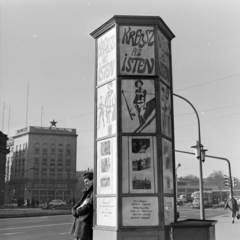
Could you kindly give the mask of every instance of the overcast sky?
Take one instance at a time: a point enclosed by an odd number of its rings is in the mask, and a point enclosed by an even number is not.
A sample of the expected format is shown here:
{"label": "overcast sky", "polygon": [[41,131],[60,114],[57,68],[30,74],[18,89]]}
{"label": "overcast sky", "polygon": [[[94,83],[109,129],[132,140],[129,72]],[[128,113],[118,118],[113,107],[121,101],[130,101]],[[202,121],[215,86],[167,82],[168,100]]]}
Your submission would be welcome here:
{"label": "overcast sky", "polygon": [[[139,15],[160,16],[176,36],[172,41],[173,87],[175,93],[187,98],[199,112],[201,127],[202,142],[209,155],[228,158],[231,162],[233,176],[240,178],[240,123],[240,35],[239,30],[240,14],[240,0],[150,0],[146,1],[136,0],[121,1],[105,0],[1,0],[0,16],[0,100],[1,130],[10,136],[14,135],[16,130],[24,128],[26,124],[32,126],[41,126],[41,110],[43,106],[43,126],[48,127],[53,119],[58,122],[56,127],[63,128],[76,128],[78,136],[77,170],[82,170],[93,167],[93,149],[94,65],[94,40],[89,34],[115,15]],[[175,132],[175,144],[177,150],[192,151],[191,146],[195,145],[198,137],[196,116],[190,106],[181,99],[174,98]],[[176,153],[176,163],[182,165],[178,170],[178,177],[192,174],[199,176],[198,162],[194,156]],[[203,176],[207,177],[213,170],[220,170],[228,174],[227,164],[223,161],[207,159],[203,166]],[[26,122],[27,87],[29,83],[29,94],[28,117]]]}

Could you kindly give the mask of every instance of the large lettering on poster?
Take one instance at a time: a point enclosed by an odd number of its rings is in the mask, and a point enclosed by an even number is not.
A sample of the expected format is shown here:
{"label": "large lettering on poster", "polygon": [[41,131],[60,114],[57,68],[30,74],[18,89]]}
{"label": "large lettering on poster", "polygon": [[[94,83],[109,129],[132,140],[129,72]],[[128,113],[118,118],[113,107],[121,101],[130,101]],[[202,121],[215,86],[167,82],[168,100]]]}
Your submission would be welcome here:
{"label": "large lettering on poster", "polygon": [[158,198],[156,197],[125,197],[122,199],[123,213],[123,226],[156,226],[159,224],[158,217],[159,212],[158,207]]}
{"label": "large lettering on poster", "polygon": [[121,26],[120,29],[120,43],[119,41],[120,47],[120,73],[124,75],[155,75],[155,66],[154,43],[154,27],[132,26]]}
{"label": "large lettering on poster", "polygon": [[160,79],[166,83],[166,84],[170,85],[170,53],[169,42],[166,37],[162,34],[160,30],[158,28],[157,39],[158,48],[159,64],[159,69]]}
{"label": "large lettering on poster", "polygon": [[116,73],[116,31],[114,27],[98,39],[97,44],[97,53],[98,57],[97,66],[97,83],[98,85],[103,83],[109,80],[115,79]]}

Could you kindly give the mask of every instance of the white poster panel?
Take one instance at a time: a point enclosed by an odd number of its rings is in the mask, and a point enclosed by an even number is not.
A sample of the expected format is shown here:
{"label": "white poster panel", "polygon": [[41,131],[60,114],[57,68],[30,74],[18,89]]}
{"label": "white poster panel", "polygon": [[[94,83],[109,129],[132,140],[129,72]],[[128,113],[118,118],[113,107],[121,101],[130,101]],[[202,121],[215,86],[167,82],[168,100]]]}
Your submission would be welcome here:
{"label": "white poster panel", "polygon": [[116,225],[116,198],[114,197],[110,197],[106,198],[97,198],[97,210],[96,208],[97,213],[96,224],[100,226],[108,226],[115,227]]}
{"label": "white poster panel", "polygon": [[151,133],[156,132],[156,109],[155,88],[155,80],[147,80],[139,79],[135,80],[131,79],[125,80],[125,78],[122,82],[121,96],[122,114],[122,132],[127,133]]}
{"label": "white poster panel", "polygon": [[156,197],[123,197],[122,200],[122,211],[123,217],[122,215],[123,226],[155,226],[159,225],[159,221],[158,216],[159,212],[158,203],[158,198]]}
{"label": "white poster panel", "polygon": [[164,193],[174,193],[174,189],[173,174],[173,161],[172,148],[172,144],[170,141],[163,138],[162,139],[162,150],[163,168],[163,177]]}
{"label": "white poster panel", "polygon": [[120,74],[125,75],[155,75],[155,65],[154,42],[154,27],[146,26],[120,26],[120,29],[119,33],[120,39],[119,43],[120,47]]}
{"label": "white poster panel", "polygon": [[107,136],[109,136],[116,133],[116,81],[112,81],[102,86],[97,89],[97,137],[99,138]]}
{"label": "white poster panel", "polygon": [[97,194],[115,194],[116,192],[116,137],[112,138],[106,139],[97,143]]}
{"label": "white poster panel", "polygon": [[151,137],[130,137],[129,146],[129,170],[130,176],[129,180],[130,188],[130,193],[154,193],[155,191],[154,160],[155,158],[153,148],[153,142]]}
{"label": "white poster panel", "polygon": [[170,85],[170,46],[169,42],[166,37],[162,34],[162,33],[158,28],[157,35],[158,52],[159,60],[159,69],[160,79],[166,83],[166,84]]}
{"label": "white poster panel", "polygon": [[169,224],[174,222],[174,198],[172,197],[164,197],[164,219],[165,225],[169,225]]}
{"label": "white poster panel", "polygon": [[170,89],[164,85],[165,84],[160,83],[160,93],[161,111],[161,122],[162,134],[166,135],[168,137],[172,138],[172,111],[171,100],[171,96]]}
{"label": "white poster panel", "polygon": [[97,58],[98,56],[97,63],[97,85],[102,84],[107,81],[114,79],[116,79],[116,31],[115,27],[110,30],[97,39]]}

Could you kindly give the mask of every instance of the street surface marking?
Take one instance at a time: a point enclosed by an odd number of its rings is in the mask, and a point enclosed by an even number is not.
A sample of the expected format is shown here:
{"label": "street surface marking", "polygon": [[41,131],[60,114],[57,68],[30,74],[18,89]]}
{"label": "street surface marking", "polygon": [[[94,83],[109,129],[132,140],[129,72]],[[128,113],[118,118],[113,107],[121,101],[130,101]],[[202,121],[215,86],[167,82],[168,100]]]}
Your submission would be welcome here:
{"label": "street surface marking", "polygon": [[21,222],[32,222],[35,221],[33,222],[40,221],[49,221],[49,219],[41,219],[43,220],[35,219],[31,219],[33,220],[23,221]]}
{"label": "street surface marking", "polygon": [[59,235],[63,235],[68,234],[70,233],[68,232],[64,233],[59,233]]}
{"label": "street surface marking", "polygon": [[24,217],[22,218],[1,218],[0,221],[14,221],[11,219],[26,219],[24,220],[29,219],[33,220],[36,219],[45,219],[49,217]]}
{"label": "street surface marking", "polygon": [[26,232],[17,232],[15,233],[8,233],[0,234],[1,235],[8,235],[21,234]]}
{"label": "street surface marking", "polygon": [[23,229],[28,228],[43,227],[60,226],[58,225],[68,225],[72,223],[61,223],[59,224],[52,224],[42,225],[30,226],[22,227],[10,228],[6,228],[0,229],[0,231],[9,230]]}

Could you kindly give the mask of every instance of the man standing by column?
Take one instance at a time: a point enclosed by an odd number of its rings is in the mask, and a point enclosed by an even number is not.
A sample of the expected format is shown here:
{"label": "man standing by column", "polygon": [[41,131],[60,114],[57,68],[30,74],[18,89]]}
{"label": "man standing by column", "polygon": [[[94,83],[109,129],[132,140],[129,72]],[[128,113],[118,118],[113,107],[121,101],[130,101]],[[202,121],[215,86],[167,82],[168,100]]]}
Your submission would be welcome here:
{"label": "man standing by column", "polygon": [[93,215],[93,173],[91,172],[87,172],[83,174],[83,180],[85,185],[85,189],[83,191],[83,195],[80,201],[78,201],[74,207],[72,209],[72,213],[75,218],[72,226],[70,232],[70,234],[74,236],[76,240],[92,240]]}

